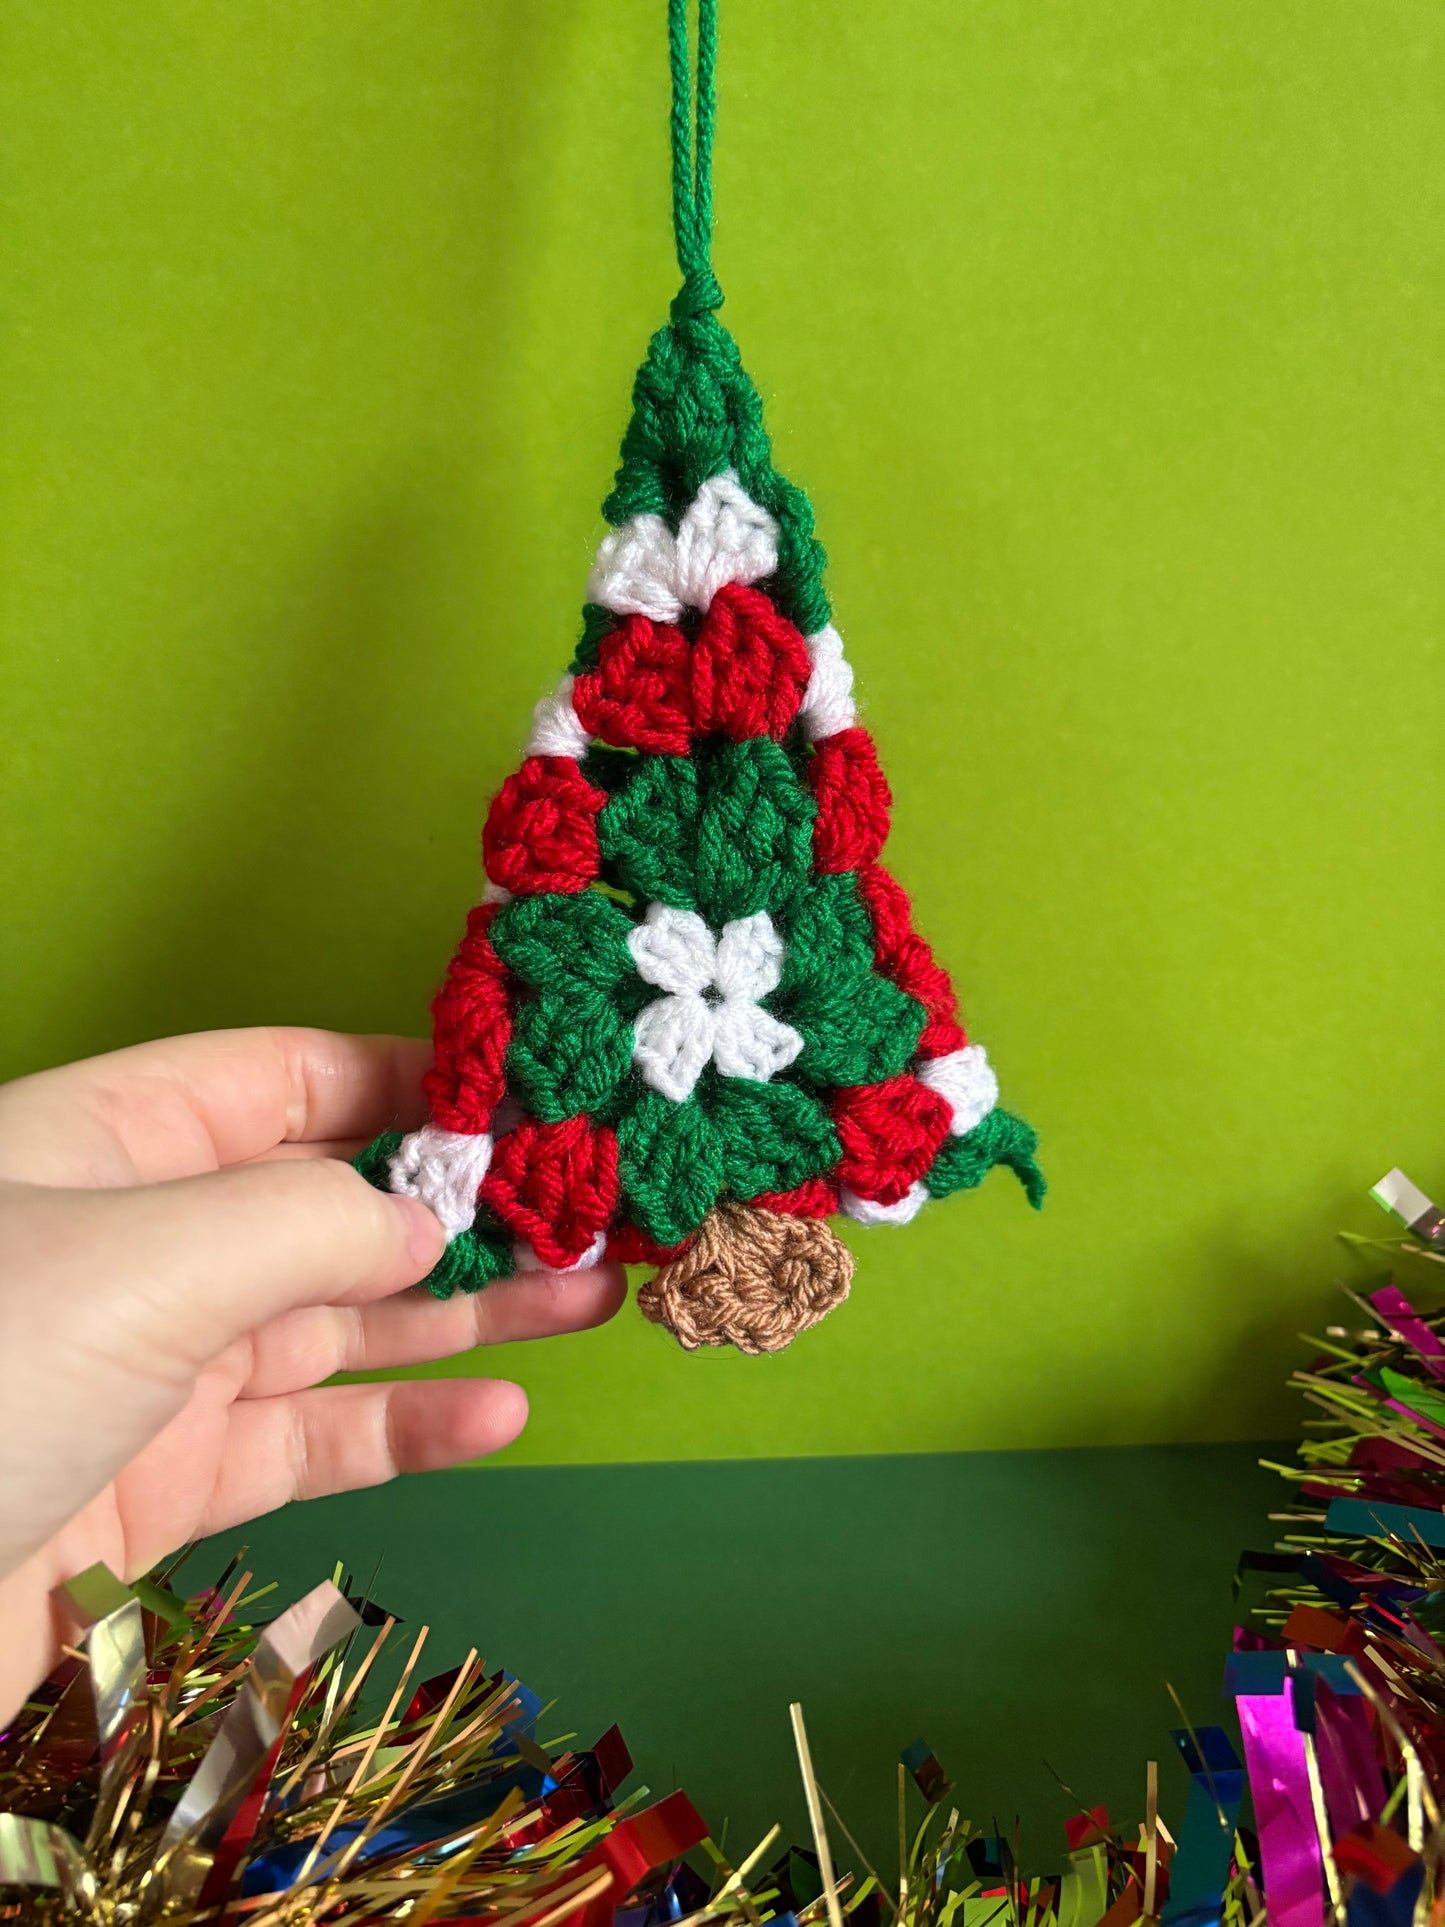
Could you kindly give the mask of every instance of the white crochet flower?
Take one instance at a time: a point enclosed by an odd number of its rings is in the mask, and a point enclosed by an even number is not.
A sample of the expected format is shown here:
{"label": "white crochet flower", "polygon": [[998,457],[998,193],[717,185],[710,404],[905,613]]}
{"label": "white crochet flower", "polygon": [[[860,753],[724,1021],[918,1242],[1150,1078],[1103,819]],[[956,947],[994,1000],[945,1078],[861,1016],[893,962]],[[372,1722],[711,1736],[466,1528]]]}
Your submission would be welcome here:
{"label": "white crochet flower", "polygon": [[664,993],[644,1007],[634,1022],[633,1062],[644,1079],[669,1099],[680,1103],[690,1095],[709,1060],[723,1076],[765,1081],[794,1061],[803,1049],[803,1037],[762,1007],[760,1000],[779,985],[784,944],[765,911],[726,923],[716,937],[699,914],[654,903],[626,940],[641,978]]}

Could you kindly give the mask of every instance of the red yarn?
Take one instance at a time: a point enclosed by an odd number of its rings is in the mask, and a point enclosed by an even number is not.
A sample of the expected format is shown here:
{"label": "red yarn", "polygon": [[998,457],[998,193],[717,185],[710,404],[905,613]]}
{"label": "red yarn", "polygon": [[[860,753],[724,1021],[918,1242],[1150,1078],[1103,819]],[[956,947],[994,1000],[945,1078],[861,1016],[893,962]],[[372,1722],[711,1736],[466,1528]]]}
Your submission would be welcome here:
{"label": "red yarn", "polygon": [[809,680],[810,662],[802,635],[760,590],[733,582],[717,590],[694,645],[692,663],[694,715],[698,731],[722,733],[738,741],[765,735],[780,739],[795,719]]}
{"label": "red yarn", "polygon": [[857,889],[869,913],[874,933],[875,958],[880,972],[891,977],[893,960],[913,933],[911,905],[907,893],[891,874],[875,862],[858,868],[856,879]]}
{"label": "red yarn", "polygon": [[511,1015],[505,971],[486,934],[498,906],[485,904],[469,912],[466,931],[431,1007],[434,1023],[434,1063],[421,1081],[434,1123],[445,1129],[471,1134],[486,1130],[504,1087],[504,1058],[511,1031]]}
{"label": "red yarn", "polygon": [[952,1108],[943,1096],[906,1073],[875,1085],[844,1088],[833,1099],[833,1116],[843,1153],[838,1168],[840,1180],[859,1196],[887,1206],[898,1202],[929,1168],[949,1129]]}
{"label": "red yarn", "polygon": [[809,1219],[823,1218],[835,1213],[839,1207],[839,1193],[837,1185],[823,1178],[813,1178],[787,1192],[765,1193],[747,1200],[751,1206]]}
{"label": "red yarn", "polygon": [[572,697],[574,710],[586,732],[606,743],[647,752],[685,755],[691,747],[693,702],[689,685],[689,645],[681,631],[670,625],[655,623],[641,614],[630,614],[602,641],[595,669],[576,676]]}
{"label": "red yarn", "polygon": [[928,1014],[928,1020],[919,1038],[917,1054],[924,1058],[941,1056],[963,1048],[967,1042],[966,1033],[957,1019],[957,997],[951,980],[945,969],[938,963],[926,941],[915,933],[910,937],[894,963],[893,980],[923,1005]]}
{"label": "red yarn", "polygon": [[873,922],[876,966],[881,974],[915,997],[929,1014],[919,1041],[918,1054],[926,1059],[964,1048],[968,1038],[958,1019],[956,994],[947,972],[937,962],[927,942],[912,930],[910,905],[906,892],[884,868],[872,863],[857,871],[856,885]]}
{"label": "red yarn", "polygon": [[685,1250],[692,1240],[688,1239],[670,1247],[660,1245],[638,1226],[629,1221],[623,1221],[609,1232],[606,1253],[608,1259],[627,1264],[665,1264]]}
{"label": "red yarn", "polygon": [[516,772],[505,781],[492,804],[483,833],[484,864],[490,880],[516,893],[578,893],[598,876],[600,863],[595,819],[608,800],[606,793],[587,782],[574,761],[565,757],[535,756],[526,758]]}
{"label": "red yarn", "polygon": [[543,1123],[527,1117],[498,1141],[479,1196],[514,1234],[529,1241],[543,1264],[560,1269],[578,1260],[611,1218],[618,1198],[617,1149],[614,1133],[579,1115],[557,1123]]}
{"label": "red yarn", "polygon": [[874,861],[881,851],[888,833],[892,797],[869,733],[856,725],[817,743],[807,771],[817,806],[813,838],[816,866],[822,872],[840,872],[857,869]]}

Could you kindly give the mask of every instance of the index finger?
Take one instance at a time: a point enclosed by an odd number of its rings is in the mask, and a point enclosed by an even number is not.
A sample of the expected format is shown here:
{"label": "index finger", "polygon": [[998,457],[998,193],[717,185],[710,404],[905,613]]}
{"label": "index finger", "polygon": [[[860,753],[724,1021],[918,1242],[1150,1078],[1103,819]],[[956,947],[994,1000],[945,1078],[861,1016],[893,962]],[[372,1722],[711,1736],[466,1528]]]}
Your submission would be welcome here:
{"label": "index finger", "polygon": [[119,1185],[197,1175],[259,1156],[284,1143],[368,1138],[388,1129],[410,1129],[426,1120],[420,1080],[430,1061],[430,1046],[417,1039],[343,1034],[301,1027],[265,1027],[202,1033],[143,1044],[24,1078],[0,1089],[0,1175],[13,1180],[54,1185]]}

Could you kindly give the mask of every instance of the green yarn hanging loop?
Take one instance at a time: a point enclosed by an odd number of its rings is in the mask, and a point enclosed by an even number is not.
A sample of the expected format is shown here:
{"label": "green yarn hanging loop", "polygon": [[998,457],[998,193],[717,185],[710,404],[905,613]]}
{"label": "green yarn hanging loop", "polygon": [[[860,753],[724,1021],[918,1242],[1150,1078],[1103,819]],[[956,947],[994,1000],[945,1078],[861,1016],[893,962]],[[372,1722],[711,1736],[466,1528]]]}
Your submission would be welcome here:
{"label": "green yarn hanging loop", "polygon": [[688,16],[689,0],[667,0],[672,102],[670,121],[673,219],[677,258],[684,282],[670,309],[674,322],[698,319],[715,311],[725,299],[710,263],[712,220],[711,162],[715,122],[716,0],[698,0],[698,42],[695,78],[689,55]]}

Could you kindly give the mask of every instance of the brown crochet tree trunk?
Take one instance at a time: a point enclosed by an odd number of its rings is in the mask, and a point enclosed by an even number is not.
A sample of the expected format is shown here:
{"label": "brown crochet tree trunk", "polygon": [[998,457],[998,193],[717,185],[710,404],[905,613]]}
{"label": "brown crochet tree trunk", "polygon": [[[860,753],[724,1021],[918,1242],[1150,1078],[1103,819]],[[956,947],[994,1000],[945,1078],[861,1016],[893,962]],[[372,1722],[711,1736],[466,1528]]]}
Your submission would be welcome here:
{"label": "brown crochet tree trunk", "polygon": [[826,1223],[726,1201],[709,1212],[691,1245],[638,1290],[638,1306],[645,1316],[669,1330],[685,1349],[730,1344],[749,1354],[779,1351],[848,1297],[854,1265],[853,1255]]}

